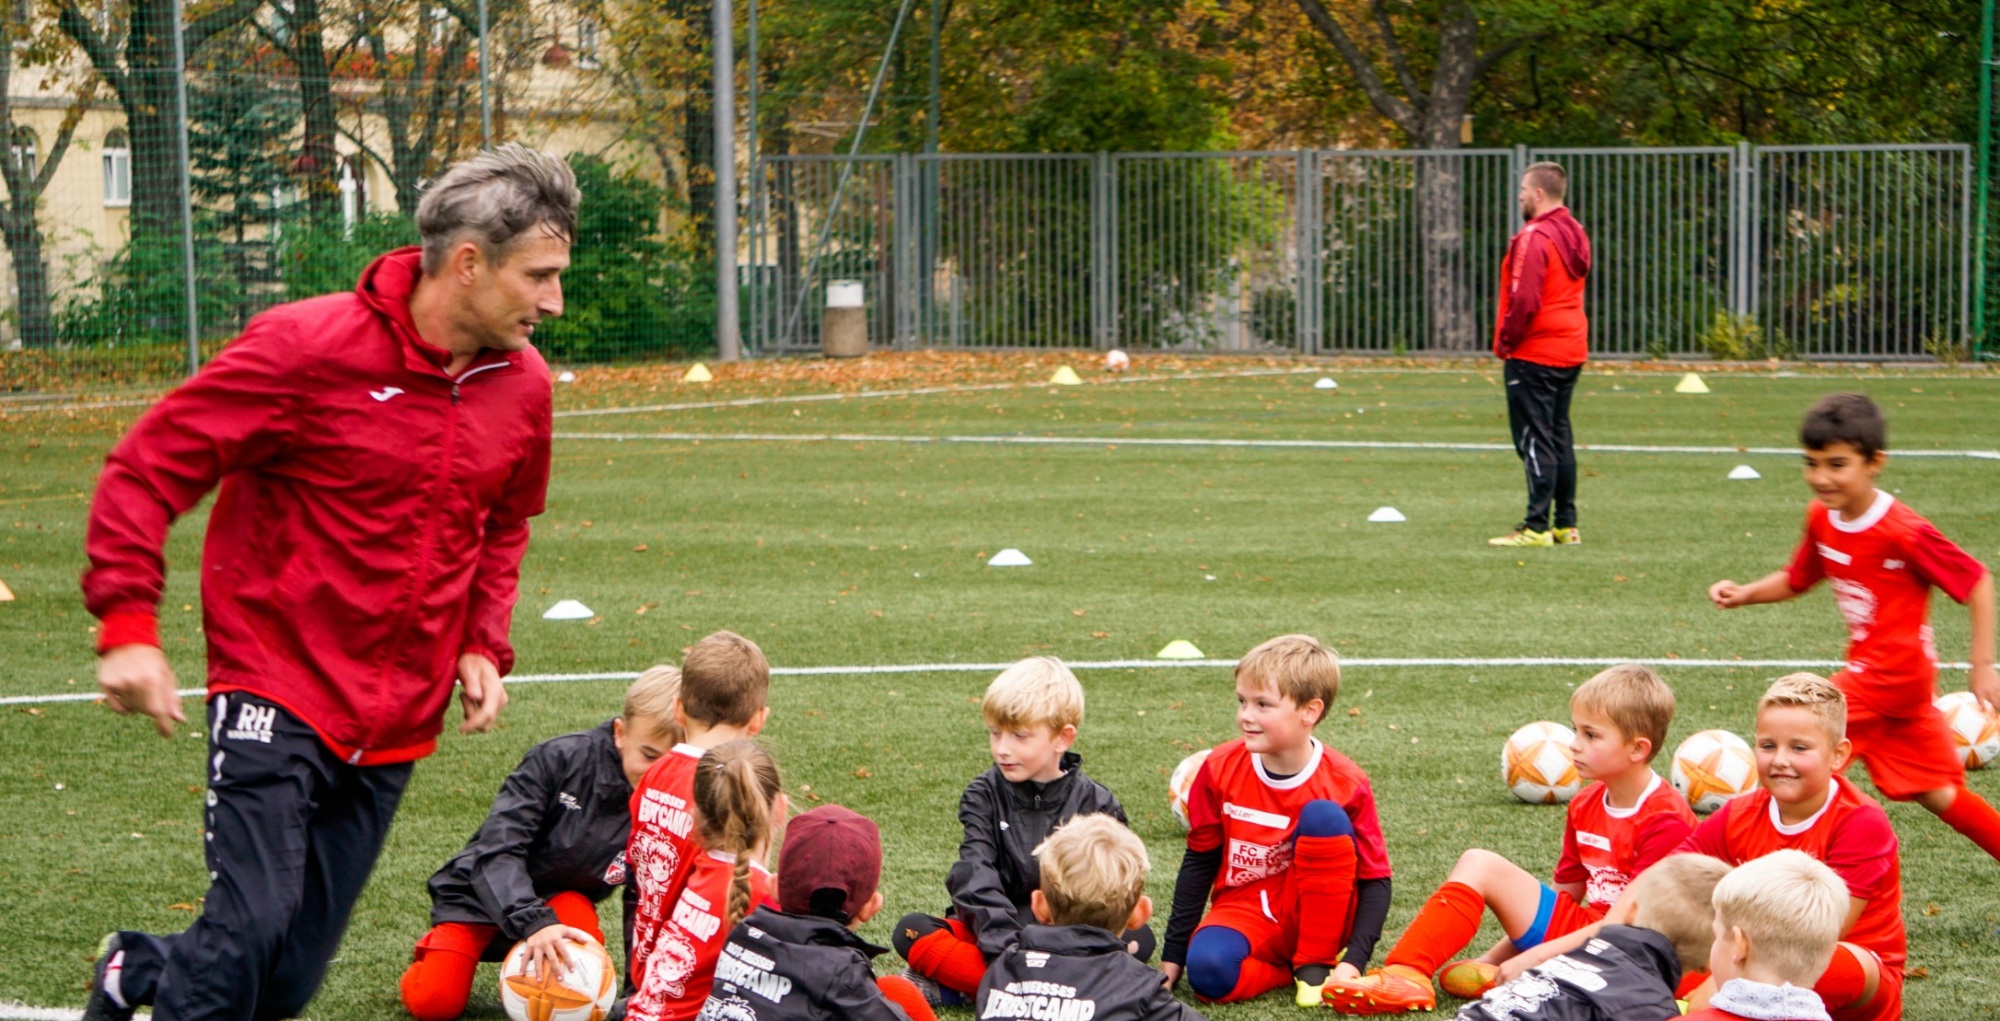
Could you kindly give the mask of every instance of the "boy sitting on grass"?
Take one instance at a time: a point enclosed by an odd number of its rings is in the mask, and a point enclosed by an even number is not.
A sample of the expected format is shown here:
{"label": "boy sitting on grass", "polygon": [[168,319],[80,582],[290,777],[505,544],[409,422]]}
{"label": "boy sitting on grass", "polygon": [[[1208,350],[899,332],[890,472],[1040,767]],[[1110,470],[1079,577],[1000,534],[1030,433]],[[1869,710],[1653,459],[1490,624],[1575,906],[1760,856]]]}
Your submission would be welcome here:
{"label": "boy sitting on grass", "polygon": [[1848,907],[1847,885],[1826,865],[1797,850],[1781,850],[1736,867],[1717,885],[1713,897],[1715,913],[1709,971],[1720,987],[1705,1008],[1686,1015],[1692,1021],[1831,1021],[1822,1001],[1812,990],[1833,956]]}
{"label": "boy sitting on grass", "polygon": [[[1084,693],[1074,674],[1055,657],[1037,657],[1022,660],[1001,673],[988,687],[982,705],[994,766],[971,781],[960,800],[959,817],[964,830],[959,859],[945,878],[952,904],[944,919],[915,912],[900,919],[891,942],[909,964],[906,974],[934,1004],[961,1005],[977,988],[988,965],[1033,920],[1029,902],[1041,879],[1034,851],[1051,832],[1078,815],[1104,813],[1124,822],[1123,808],[1110,790],[1082,774],[1081,757],[1071,750],[1084,714]],[[1124,935],[1129,950],[1142,960],[1150,958],[1155,941],[1149,929],[1139,925]]]}
{"label": "boy sitting on grass", "polygon": [[[1570,703],[1576,737],[1571,748],[1578,774],[1590,782],[1569,802],[1561,854],[1549,885],[1495,852],[1469,849],[1388,954],[1383,968],[1357,980],[1329,982],[1325,1000],[1342,1014],[1367,1015],[1434,1009],[1433,974],[1447,994],[1476,999],[1495,983],[1501,961],[1600,920],[1635,878],[1681,845],[1696,823],[1685,798],[1649,765],[1664,741],[1675,709],[1674,694],[1653,670],[1629,663],[1604,670],[1576,689]],[[1475,938],[1486,907],[1499,919],[1506,937],[1480,957],[1440,966]]]}
{"label": "boy sitting on grass", "polygon": [[1591,935],[1563,953],[1550,956],[1459,1009],[1458,1021],[1678,1021],[1682,1010],[1674,994],[1684,972],[1706,967],[1713,938],[1712,892],[1729,869],[1723,861],[1697,854],[1682,854],[1663,859],[1632,883],[1608,920],[1593,926]]}
{"label": "boy sitting on grass", "polygon": [[1211,1002],[1243,1001],[1292,984],[1300,1006],[1319,1006],[1328,978],[1355,979],[1372,955],[1389,907],[1391,870],[1368,777],[1356,764],[1312,735],[1338,695],[1340,672],[1336,653],[1307,635],[1288,635],[1268,640],[1245,655],[1235,670],[1236,723],[1243,737],[1216,747],[1200,767],[1188,793],[1189,832],[1163,945],[1161,970],[1169,989],[1185,973],[1196,996]]}
{"label": "boy sitting on grass", "polygon": [[1160,983],[1158,973],[1133,956],[1120,933],[1143,928],[1152,914],[1152,902],[1143,892],[1150,863],[1143,843],[1119,821],[1105,814],[1075,816],[1036,848],[1041,886],[1031,894],[1031,911],[1039,924],[1027,925],[985,973],[976,995],[979,1019],[1034,1019],[1038,1021],[1200,1021],[1201,1015],[1179,1001]]}

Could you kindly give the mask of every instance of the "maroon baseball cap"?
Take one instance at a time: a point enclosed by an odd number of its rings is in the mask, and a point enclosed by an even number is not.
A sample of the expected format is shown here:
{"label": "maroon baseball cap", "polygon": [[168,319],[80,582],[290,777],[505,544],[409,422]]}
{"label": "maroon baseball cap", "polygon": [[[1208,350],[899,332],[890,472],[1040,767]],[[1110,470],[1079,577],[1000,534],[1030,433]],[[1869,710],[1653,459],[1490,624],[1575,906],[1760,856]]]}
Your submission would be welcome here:
{"label": "maroon baseball cap", "polygon": [[882,849],[877,825],[873,821],[840,805],[820,806],[793,818],[786,824],[778,867],[778,897],[781,909],[787,913],[833,917],[844,923],[866,904],[878,888],[882,863]]}

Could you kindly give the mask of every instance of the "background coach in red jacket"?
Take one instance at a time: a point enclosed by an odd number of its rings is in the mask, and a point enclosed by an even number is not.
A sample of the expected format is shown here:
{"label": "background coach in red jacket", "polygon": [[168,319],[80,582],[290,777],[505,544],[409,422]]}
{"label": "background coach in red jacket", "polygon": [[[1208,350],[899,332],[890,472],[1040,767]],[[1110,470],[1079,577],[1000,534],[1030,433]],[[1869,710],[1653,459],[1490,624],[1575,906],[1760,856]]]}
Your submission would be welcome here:
{"label": "background coach in red jacket", "polygon": [[1502,266],[1494,351],[1503,360],[1511,433],[1526,472],[1528,495],[1526,515],[1512,533],[1489,540],[1490,545],[1510,547],[1581,543],[1575,500],[1577,470],[1569,414],[1572,392],[1587,357],[1588,325],[1584,310],[1584,287],[1592,262],[1587,234],[1564,205],[1568,180],[1560,164],[1540,161],[1528,167],[1522,178],[1519,203],[1526,225],[1511,240]]}
{"label": "background coach in red jacket", "polygon": [[99,618],[100,683],[113,710],[150,715],[167,737],[184,718],[156,627],[169,525],[219,484],[200,567],[208,673],[205,850],[211,883],[199,920],[179,935],[113,932],[100,949],[85,1018],[122,1020],[147,1003],[158,1021],[297,1017],[317,990],[376,858],[415,760],[433,750],[456,681],[468,732],[489,729],[507,700],[499,678],[514,665],[508,629],[530,517],[542,511],[549,468],[552,382],[530,339],[539,320],[562,313],[560,274],[568,265],[579,195],[571,170],[558,158],[511,144],[454,166],[425,191],[416,214],[423,246],[386,253],[367,268],[354,291],[283,305],[260,314],[209,364],[147,412],[109,455],[91,506],[83,584],[88,609]]}

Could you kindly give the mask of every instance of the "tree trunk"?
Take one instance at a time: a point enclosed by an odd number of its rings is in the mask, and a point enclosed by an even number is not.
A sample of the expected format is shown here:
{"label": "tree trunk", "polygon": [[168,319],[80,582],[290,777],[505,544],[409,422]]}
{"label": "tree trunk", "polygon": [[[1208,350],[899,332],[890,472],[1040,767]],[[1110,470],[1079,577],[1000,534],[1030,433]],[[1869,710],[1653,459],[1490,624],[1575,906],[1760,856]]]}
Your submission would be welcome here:
{"label": "tree trunk", "polygon": [[43,237],[35,213],[37,202],[33,199],[23,202],[10,199],[7,208],[0,212],[0,230],[13,262],[16,298],[16,324],[20,341],[25,348],[52,347],[56,339],[46,272]]}
{"label": "tree trunk", "polygon": [[330,86],[330,68],[323,42],[321,0],[295,0],[288,17],[292,38],[289,52],[295,67],[303,113],[302,159],[295,164],[311,218],[317,223],[329,223],[340,217],[339,158],[335,143],[337,129],[336,110]]}

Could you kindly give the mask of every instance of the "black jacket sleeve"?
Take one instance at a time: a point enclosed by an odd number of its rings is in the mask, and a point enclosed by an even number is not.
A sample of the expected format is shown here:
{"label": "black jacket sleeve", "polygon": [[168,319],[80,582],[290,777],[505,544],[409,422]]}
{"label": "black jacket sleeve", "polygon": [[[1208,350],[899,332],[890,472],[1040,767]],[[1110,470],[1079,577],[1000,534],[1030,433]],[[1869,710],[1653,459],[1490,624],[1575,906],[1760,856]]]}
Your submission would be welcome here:
{"label": "black jacket sleeve", "polygon": [[959,859],[948,872],[946,883],[956,915],[970,927],[982,951],[989,959],[1002,952],[1020,932],[1015,907],[1007,895],[996,864],[1002,851],[1000,834],[995,831],[996,799],[1004,796],[983,775],[972,782],[962,796],[959,815],[964,830]]}
{"label": "black jacket sleeve", "polygon": [[1353,921],[1349,942],[1342,959],[1365,973],[1374,949],[1381,937],[1391,901],[1391,879],[1387,877],[1357,880]]}
{"label": "black jacket sleeve", "polygon": [[1189,941],[1202,916],[1215,881],[1220,874],[1223,861],[1223,849],[1219,846],[1207,852],[1186,851],[1176,881],[1172,905],[1162,942],[1161,961],[1184,966]]}
{"label": "black jacket sleeve", "polygon": [[909,1021],[903,1012],[885,997],[873,979],[871,970],[864,961],[856,967],[843,970],[820,995],[821,1005],[827,1008],[831,1017],[861,1021]]}
{"label": "black jacket sleeve", "polygon": [[545,746],[536,746],[503,782],[486,820],[473,842],[475,852],[469,863],[469,881],[480,904],[509,940],[518,941],[559,920],[554,911],[538,896],[526,860],[530,848],[539,833],[556,784],[560,782]]}
{"label": "black jacket sleeve", "polygon": [[1204,1016],[1175,997],[1170,990],[1161,985],[1151,995],[1149,1000],[1139,1012],[1146,1021],[1208,1021]]}

